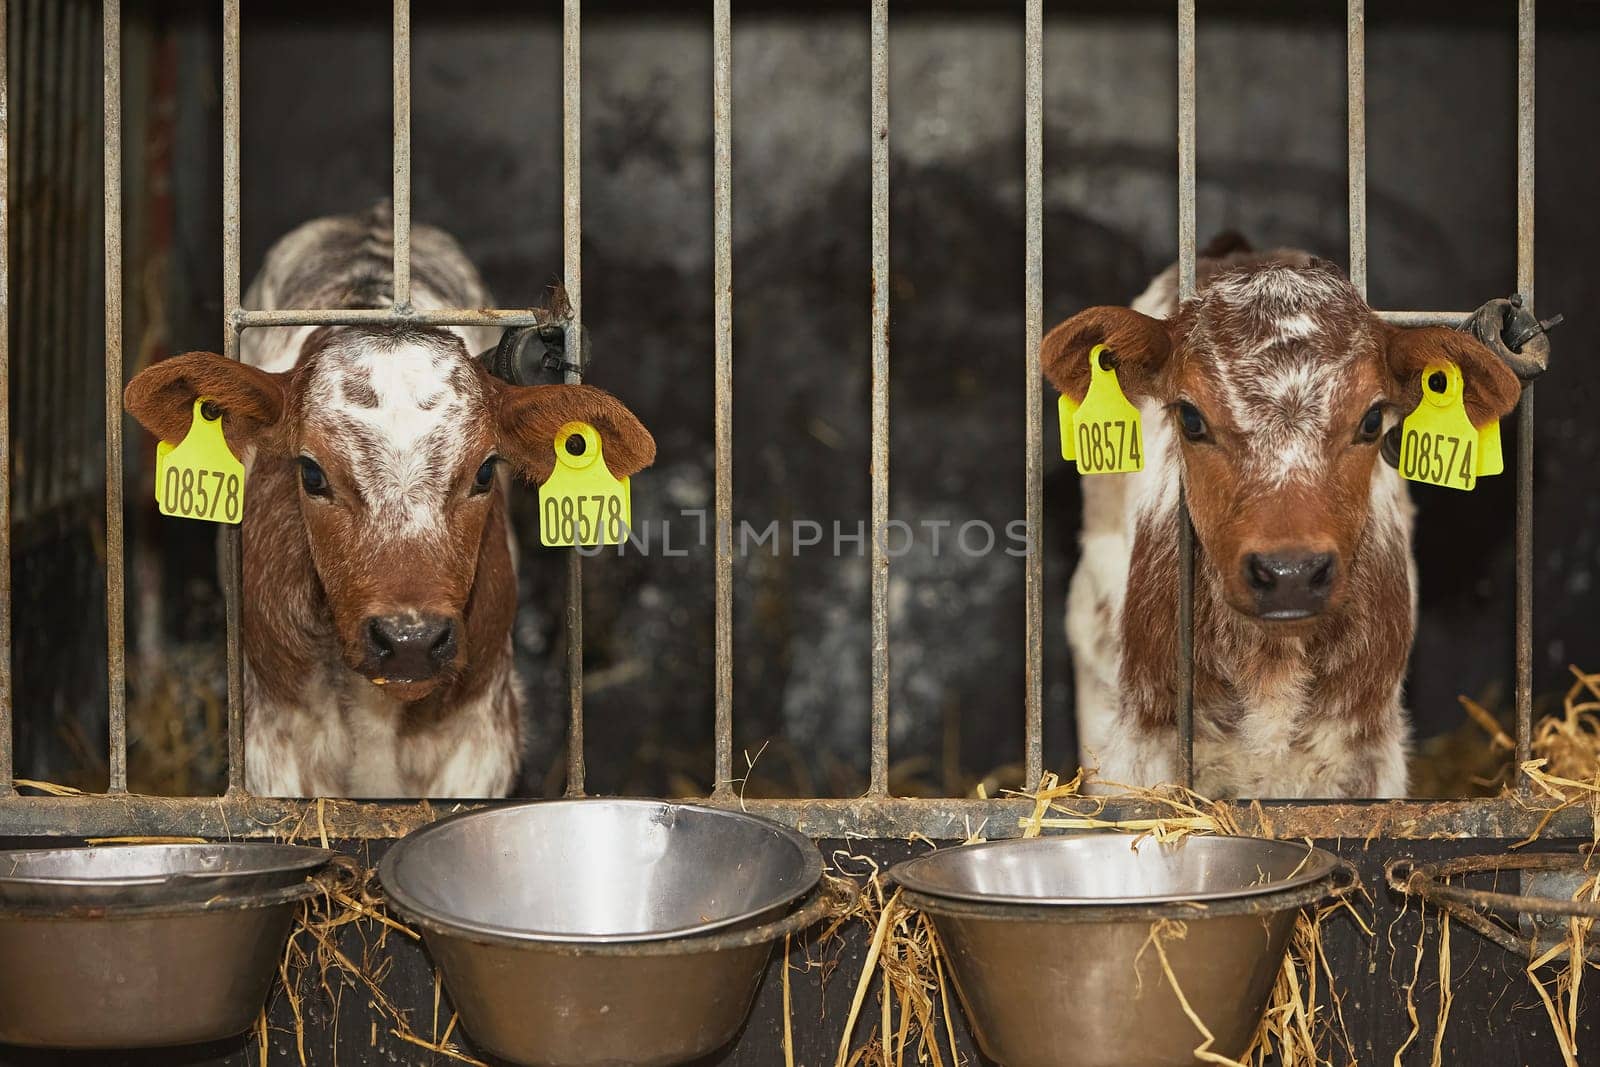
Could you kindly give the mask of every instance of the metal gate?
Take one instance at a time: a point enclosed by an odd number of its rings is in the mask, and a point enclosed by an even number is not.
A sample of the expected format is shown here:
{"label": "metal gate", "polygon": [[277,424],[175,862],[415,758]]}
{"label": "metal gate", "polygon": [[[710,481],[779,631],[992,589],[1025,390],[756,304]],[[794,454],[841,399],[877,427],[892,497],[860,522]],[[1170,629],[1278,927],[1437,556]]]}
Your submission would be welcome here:
{"label": "metal gate", "polygon": [[[154,798],[128,794],[124,658],[122,253],[120,0],[104,0],[105,444],[110,788],[100,796],[19,796],[13,788],[9,481],[0,501],[0,835],[92,836],[181,834],[221,837],[269,836],[299,824],[312,808],[330,838],[393,837],[435,817],[428,804],[299,801],[254,797],[244,791],[240,622],[240,532],[231,527],[224,538],[224,589],[227,606],[228,790],[217,798]],[[547,312],[511,309],[419,311],[410,306],[410,1],[393,0],[393,178],[395,303],[392,309],[245,310],[240,301],[240,0],[223,0],[223,276],[225,352],[236,360],[242,330],[269,326],[403,322],[429,325],[538,326],[552,322]],[[733,805],[733,601],[731,73],[731,0],[713,0],[715,367],[715,788],[708,801]],[[1013,833],[1029,802],[1003,799],[905,799],[889,796],[889,566],[885,544],[874,536],[871,557],[871,659],[870,788],[861,799],[749,800],[747,807],[818,837],[962,839],[980,823],[991,837]],[[1043,406],[1039,357],[1043,309],[1043,0],[1025,0],[1025,252],[1026,338],[1017,366],[1026,395],[1025,745],[1026,779],[1036,783],[1042,774],[1042,644]],[[1552,835],[1587,834],[1587,815],[1575,809],[1553,815],[1511,797],[1483,800],[1240,804],[1237,816],[1247,828],[1268,819],[1278,834],[1314,837],[1519,837],[1540,824]],[[875,530],[889,521],[889,187],[888,0],[871,0],[871,519]],[[571,313],[558,320],[578,352],[582,326],[580,83],[581,2],[563,0],[563,153],[565,282]],[[1516,736],[1518,762],[1528,758],[1531,731],[1532,391],[1524,390],[1519,411],[1516,469]],[[1195,273],[1195,0],[1178,4],[1178,239],[1182,296],[1193,294]],[[1530,304],[1533,296],[1534,0],[1518,0],[1517,287]],[[1350,278],[1366,292],[1364,0],[1347,0]],[[568,793],[584,792],[582,566],[572,554],[568,582]],[[1184,515],[1181,533],[1179,766],[1192,778],[1193,712],[1193,534]],[[5,39],[4,7],[0,4],[0,318],[7,310]],[[0,336],[0,477],[10,470],[7,338]],[[1391,323],[1456,325],[1466,311],[1380,311]]]}

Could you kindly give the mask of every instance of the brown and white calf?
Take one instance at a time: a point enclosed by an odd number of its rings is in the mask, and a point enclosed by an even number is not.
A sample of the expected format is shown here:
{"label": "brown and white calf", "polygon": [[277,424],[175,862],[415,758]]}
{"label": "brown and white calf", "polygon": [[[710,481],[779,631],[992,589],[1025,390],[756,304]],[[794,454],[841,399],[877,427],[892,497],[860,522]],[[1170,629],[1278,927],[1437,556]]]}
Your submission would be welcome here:
{"label": "brown and white calf", "polygon": [[[188,430],[195,397],[208,397],[221,412],[226,439],[248,469],[243,525],[246,785],[257,794],[296,796],[500,796],[510,791],[520,758],[522,718],[510,636],[516,610],[515,542],[506,517],[506,468],[540,482],[554,469],[554,435],[567,421],[588,421],[600,431],[609,468],[620,478],[652,463],[655,442],[634,416],[607,392],[584,385],[512,386],[488,375],[473,355],[493,340],[485,331],[394,326],[247,330],[238,364],[212,353],[190,353],[156,363],[127,385],[125,406],[153,435],[175,444]],[[246,302],[260,308],[367,308],[393,305],[392,227],[382,207],[369,215],[319,219],[290,233],[271,250]],[[412,231],[413,305],[419,309],[493,306],[478,274],[452,238],[420,225]]]}
{"label": "brown and white calf", "polygon": [[1408,728],[1401,689],[1415,624],[1416,576],[1411,550],[1412,506],[1400,475],[1380,460],[1380,438],[1418,404],[1422,370],[1433,361],[1451,361],[1462,368],[1468,417],[1478,427],[1511,411],[1521,393],[1517,376],[1473,337],[1443,328],[1396,328],[1381,321],[1337,269],[1298,251],[1256,254],[1245,250],[1200,260],[1197,296],[1178,305],[1175,267],[1157,278],[1131,307],[1090,307],[1050,331],[1041,348],[1045,372],[1055,387],[1081,401],[1088,385],[1090,347],[1104,342],[1115,353],[1120,384],[1141,412],[1146,452],[1141,473],[1083,478],[1082,555],[1069,592],[1067,627],[1074,656],[1081,759],[1107,782],[1150,786],[1176,780],[1178,523],[1180,473],[1197,537],[1194,621],[1195,787],[1210,796],[1291,797],[1395,796],[1405,793]]}

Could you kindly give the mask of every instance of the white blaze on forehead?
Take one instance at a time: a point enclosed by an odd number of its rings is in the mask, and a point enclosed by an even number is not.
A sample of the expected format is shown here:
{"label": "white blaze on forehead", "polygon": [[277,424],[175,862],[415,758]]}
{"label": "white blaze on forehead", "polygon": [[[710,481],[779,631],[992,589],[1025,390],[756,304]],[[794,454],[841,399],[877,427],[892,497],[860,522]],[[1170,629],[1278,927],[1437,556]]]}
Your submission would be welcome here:
{"label": "white blaze on forehead", "polygon": [[442,528],[444,508],[467,449],[466,423],[483,412],[482,389],[463,352],[411,341],[386,348],[361,337],[352,343],[322,353],[307,393],[305,415],[340,454],[365,503],[369,519],[385,530],[403,534],[421,534]]}
{"label": "white blaze on forehead", "polygon": [[1209,375],[1244,443],[1247,472],[1276,486],[1290,480],[1313,481],[1323,473],[1331,422],[1360,338],[1346,335],[1336,327],[1354,293],[1342,279],[1327,273],[1276,265],[1219,277],[1203,292],[1191,341],[1207,358]]}

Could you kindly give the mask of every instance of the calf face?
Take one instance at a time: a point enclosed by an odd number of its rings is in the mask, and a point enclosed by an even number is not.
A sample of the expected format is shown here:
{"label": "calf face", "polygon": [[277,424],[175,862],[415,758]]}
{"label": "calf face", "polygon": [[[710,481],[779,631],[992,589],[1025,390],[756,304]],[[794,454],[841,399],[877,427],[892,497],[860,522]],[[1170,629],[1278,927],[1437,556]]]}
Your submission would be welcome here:
{"label": "calf face", "polygon": [[1098,343],[1111,349],[1124,392],[1171,421],[1192,520],[1204,555],[1219,575],[1225,600],[1240,613],[1269,622],[1292,624],[1339,607],[1349,567],[1368,523],[1371,491],[1382,435],[1415,407],[1421,396],[1420,375],[1431,362],[1451,362],[1462,368],[1468,417],[1479,427],[1510,412],[1521,392],[1517,377],[1482,344],[1465,334],[1437,327],[1399,328],[1382,323],[1343,276],[1323,260],[1285,256],[1220,271],[1170,319],[1159,320],[1123,307],[1091,307],[1056,327],[1043,341],[1044,372],[1058,389],[1081,402],[1089,384],[1088,352]]}
{"label": "calf face", "polygon": [[502,461],[526,478],[542,482],[554,470],[554,435],[569,421],[589,422],[600,432],[607,466],[620,478],[652,463],[655,442],[628,409],[602,390],[583,385],[510,386],[488,375],[448,330],[408,328],[322,328],[309,336],[295,368],[275,375],[208,353],[192,353],[159,362],[133,379],[125,393],[126,408],[153,434],[171,443],[183,439],[196,397],[207,397],[221,412],[226,440],[252,469],[271,462],[297,467],[299,504],[312,559],[332,617],[344,662],[402,701],[419,700],[456,676],[471,654],[463,621]]}

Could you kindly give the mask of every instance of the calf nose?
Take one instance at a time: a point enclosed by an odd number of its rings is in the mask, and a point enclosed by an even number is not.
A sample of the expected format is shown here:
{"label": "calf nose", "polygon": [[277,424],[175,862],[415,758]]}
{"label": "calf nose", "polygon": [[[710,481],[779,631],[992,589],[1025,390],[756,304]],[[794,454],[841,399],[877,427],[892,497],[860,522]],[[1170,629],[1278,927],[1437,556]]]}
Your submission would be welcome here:
{"label": "calf nose", "polygon": [[374,675],[393,681],[418,681],[430,678],[455,657],[457,645],[455,624],[450,618],[434,615],[407,614],[374,617],[367,620],[366,635],[370,660],[375,666]]}
{"label": "calf nose", "polygon": [[1331,552],[1290,552],[1246,554],[1243,564],[1245,583],[1255,596],[1258,617],[1275,620],[1289,620],[1310,617],[1322,611],[1332,589],[1337,572],[1337,559]]}

